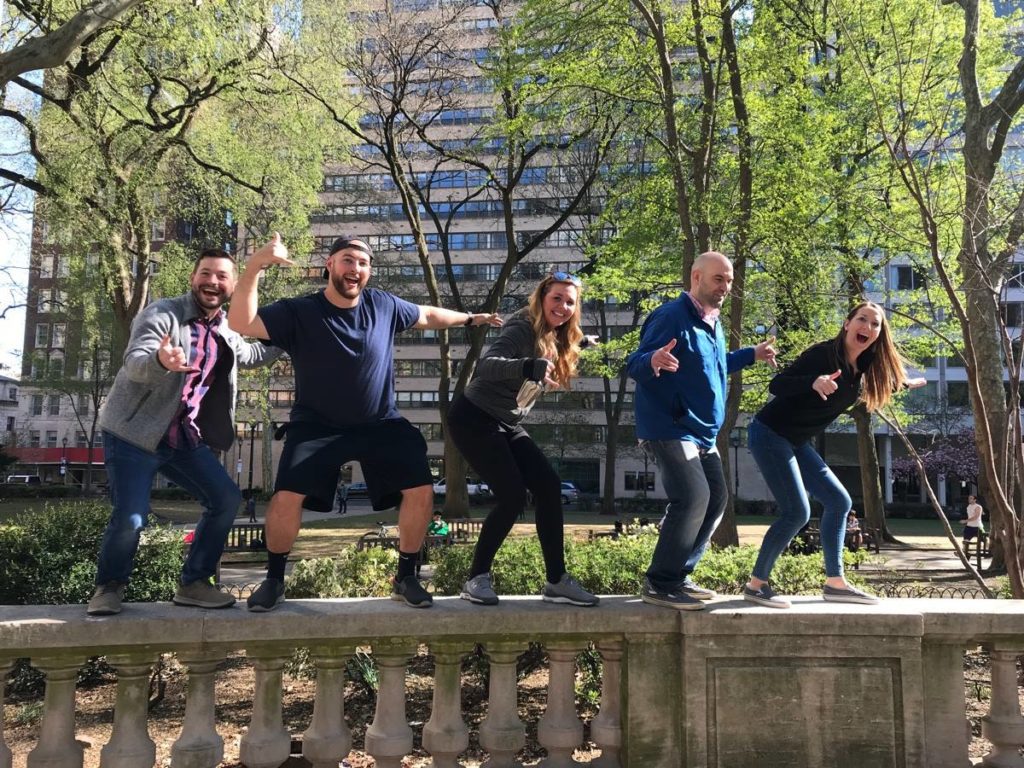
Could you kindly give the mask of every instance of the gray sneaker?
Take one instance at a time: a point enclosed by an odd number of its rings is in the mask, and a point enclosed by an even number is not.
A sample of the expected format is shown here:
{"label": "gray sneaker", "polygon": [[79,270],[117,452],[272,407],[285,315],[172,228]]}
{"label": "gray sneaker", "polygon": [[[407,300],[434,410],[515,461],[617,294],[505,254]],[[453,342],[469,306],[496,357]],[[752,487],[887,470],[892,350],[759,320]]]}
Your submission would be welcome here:
{"label": "gray sneaker", "polygon": [[585,590],[573,577],[566,573],[561,576],[557,583],[553,584],[549,582],[545,584],[542,595],[542,599],[548,602],[568,604],[584,607],[592,607],[598,605],[599,598]]}
{"label": "gray sneaker", "polygon": [[172,601],[175,605],[215,609],[226,608],[233,606],[236,599],[230,594],[214,586],[203,578],[185,585],[179,585]]}
{"label": "gray sneaker", "polygon": [[499,600],[497,595],[493,589],[490,573],[482,573],[468,580],[464,585],[460,595],[461,598],[470,602],[483,605],[494,605],[498,604]]}
{"label": "gray sneaker", "polygon": [[777,596],[768,584],[764,584],[756,590],[745,585],[743,591],[743,599],[750,602],[766,607],[781,609],[787,609],[791,607],[791,603],[789,601]]}
{"label": "gray sneaker", "polygon": [[879,598],[875,597],[848,585],[844,588],[833,587],[826,584],[823,588],[823,597],[825,601],[875,605],[881,602]]}
{"label": "gray sneaker", "polygon": [[118,582],[111,582],[107,584],[97,586],[87,606],[87,614],[95,616],[115,615],[121,612],[125,585]]}

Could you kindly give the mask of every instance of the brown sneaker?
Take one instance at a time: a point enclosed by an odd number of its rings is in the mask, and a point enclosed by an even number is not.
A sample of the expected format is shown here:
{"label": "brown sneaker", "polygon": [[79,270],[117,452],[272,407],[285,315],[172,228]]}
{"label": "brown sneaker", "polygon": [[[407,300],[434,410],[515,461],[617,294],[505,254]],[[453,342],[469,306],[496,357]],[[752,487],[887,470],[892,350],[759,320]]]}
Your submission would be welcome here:
{"label": "brown sneaker", "polygon": [[118,582],[111,582],[107,584],[97,586],[87,606],[87,614],[95,616],[115,615],[121,612],[125,585]]}
{"label": "brown sneaker", "polygon": [[177,605],[216,609],[231,607],[235,602],[235,598],[230,594],[212,585],[208,581],[200,579],[189,584],[179,586],[172,600]]}

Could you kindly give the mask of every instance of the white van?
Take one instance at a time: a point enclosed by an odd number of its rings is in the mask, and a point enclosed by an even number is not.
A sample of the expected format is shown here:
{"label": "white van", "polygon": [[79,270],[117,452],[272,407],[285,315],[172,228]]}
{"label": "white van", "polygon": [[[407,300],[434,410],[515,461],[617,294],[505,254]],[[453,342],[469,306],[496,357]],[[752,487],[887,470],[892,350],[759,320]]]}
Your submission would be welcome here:
{"label": "white van", "polygon": [[14,475],[8,475],[5,482],[8,484],[18,484],[41,485],[41,478],[39,475],[19,474]]}

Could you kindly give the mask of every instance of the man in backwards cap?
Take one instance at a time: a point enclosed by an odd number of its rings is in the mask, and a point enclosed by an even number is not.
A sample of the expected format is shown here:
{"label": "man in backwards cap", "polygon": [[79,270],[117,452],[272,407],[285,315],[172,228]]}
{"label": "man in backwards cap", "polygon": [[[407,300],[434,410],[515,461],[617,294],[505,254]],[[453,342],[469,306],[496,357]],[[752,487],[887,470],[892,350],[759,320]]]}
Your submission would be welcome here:
{"label": "man in backwards cap", "polygon": [[360,462],[374,509],[386,509],[399,504],[400,557],[392,597],[414,607],[429,607],[433,600],[415,577],[415,565],[431,515],[433,492],[424,437],[397,411],[394,394],[392,341],[395,334],[410,329],[439,329],[459,326],[500,325],[502,321],[496,314],[468,314],[430,306],[418,306],[384,291],[367,287],[374,255],[365,241],[342,235],[331,246],[323,276],[328,282],[324,290],[302,297],[281,300],[258,309],[257,282],[270,265],[294,265],[276,234],[273,248],[255,251],[237,285],[228,318],[231,328],[244,335],[272,341],[290,355],[294,366],[296,394],[272,498],[266,514],[266,541],[269,557],[267,578],[248,599],[249,611],[270,611],[284,600],[284,577],[287,557],[300,528],[302,507],[330,511],[341,465],[354,460]]}

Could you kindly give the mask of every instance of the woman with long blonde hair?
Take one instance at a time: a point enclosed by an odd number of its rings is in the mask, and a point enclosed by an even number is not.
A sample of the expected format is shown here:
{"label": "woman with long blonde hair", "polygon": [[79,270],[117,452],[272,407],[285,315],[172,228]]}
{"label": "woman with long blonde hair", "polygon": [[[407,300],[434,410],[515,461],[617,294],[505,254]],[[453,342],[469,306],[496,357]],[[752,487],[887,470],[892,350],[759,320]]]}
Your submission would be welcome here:
{"label": "woman with long blonde hair", "polygon": [[766,607],[789,608],[791,603],[775,594],[767,582],[775,562],[810,518],[809,493],[823,504],[820,531],[826,574],[823,596],[827,601],[872,604],[879,600],[849,585],[843,574],[842,551],[848,514],[852,506],[851,497],[812,445],[814,438],[857,402],[862,400],[870,412],[882,409],[899,389],[925,386],[925,379],[907,377],[904,360],[894,342],[883,308],[873,302],[860,302],[849,312],[837,337],[808,347],[790,366],[776,374],[768,388],[775,397],[755,415],[748,430],[749,448],[778,505],[778,516],[766,533],[751,576],[743,591],[744,599]]}
{"label": "woman with long blonde hair", "polygon": [[545,601],[592,607],[600,601],[566,573],[560,477],[521,423],[544,390],[567,389],[576,373],[580,347],[585,338],[580,326],[582,284],[578,277],[566,272],[553,272],[538,283],[525,307],[507,321],[500,334],[478,362],[474,378],[450,408],[447,423],[450,436],[475,472],[489,485],[496,503],[483,524],[467,581],[460,597],[478,604],[493,605],[498,602],[490,574],[493,558],[527,503],[527,492],[531,492],[536,504],[536,528],[544,559],[547,579],[542,595]]}

